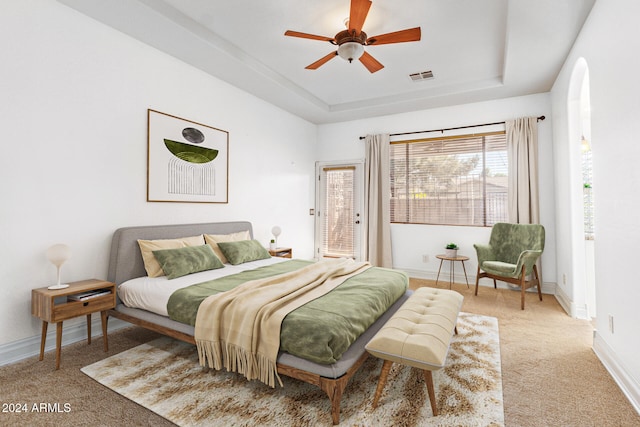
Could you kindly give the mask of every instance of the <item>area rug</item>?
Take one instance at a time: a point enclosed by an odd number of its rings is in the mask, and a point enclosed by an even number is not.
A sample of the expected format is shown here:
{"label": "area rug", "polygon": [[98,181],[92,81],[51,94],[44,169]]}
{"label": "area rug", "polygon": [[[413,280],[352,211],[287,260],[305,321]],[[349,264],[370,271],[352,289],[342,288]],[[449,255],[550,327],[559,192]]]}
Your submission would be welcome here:
{"label": "area rug", "polygon": [[[332,426],[328,396],[318,388],[297,380],[282,376],[284,387],[271,388],[257,381],[248,381],[240,375],[223,371],[205,371],[198,365],[196,347],[170,338],[160,338],[82,368],[82,372],[109,388],[180,426]],[[504,420],[498,328],[497,318],[461,313],[458,322],[458,334],[453,337],[445,368],[433,373],[439,416],[433,417],[423,375],[419,370],[394,363],[378,406],[374,411],[371,406],[382,362],[370,356],[343,393],[340,426],[503,426]]]}

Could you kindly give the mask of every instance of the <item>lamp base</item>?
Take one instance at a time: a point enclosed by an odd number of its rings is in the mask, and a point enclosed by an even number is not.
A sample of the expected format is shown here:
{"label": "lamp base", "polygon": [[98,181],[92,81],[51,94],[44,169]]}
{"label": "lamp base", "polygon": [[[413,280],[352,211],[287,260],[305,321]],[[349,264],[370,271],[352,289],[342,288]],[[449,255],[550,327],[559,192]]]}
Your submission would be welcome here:
{"label": "lamp base", "polygon": [[62,289],[69,287],[69,284],[56,284],[58,285],[53,285],[48,287],[47,289],[51,290],[55,290]]}

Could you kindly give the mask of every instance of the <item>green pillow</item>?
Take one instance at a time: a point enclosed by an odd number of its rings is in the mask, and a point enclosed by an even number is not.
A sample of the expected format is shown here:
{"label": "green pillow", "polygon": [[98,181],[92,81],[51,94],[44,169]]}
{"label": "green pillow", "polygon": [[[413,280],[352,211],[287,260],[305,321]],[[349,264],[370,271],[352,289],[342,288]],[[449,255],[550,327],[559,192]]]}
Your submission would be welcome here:
{"label": "green pillow", "polygon": [[225,242],[219,242],[217,243],[220,249],[231,265],[236,265],[251,261],[270,258],[271,256],[267,250],[256,240],[241,240],[243,241]]}
{"label": "green pillow", "polygon": [[193,273],[225,267],[215,254],[210,246],[206,245],[184,247],[180,248],[156,250],[152,252],[168,279],[172,279]]}

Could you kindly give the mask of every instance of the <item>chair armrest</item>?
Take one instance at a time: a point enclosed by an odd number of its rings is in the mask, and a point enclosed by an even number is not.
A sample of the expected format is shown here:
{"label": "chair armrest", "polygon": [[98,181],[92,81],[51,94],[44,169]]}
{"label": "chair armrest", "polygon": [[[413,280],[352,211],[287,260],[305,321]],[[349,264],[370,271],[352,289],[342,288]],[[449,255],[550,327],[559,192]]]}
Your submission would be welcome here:
{"label": "chair armrest", "polygon": [[473,244],[476,251],[478,260],[478,265],[481,266],[484,261],[495,260],[495,255],[493,249],[491,245],[477,244]]}
{"label": "chair armrest", "polygon": [[523,265],[525,266],[525,274],[527,275],[531,274],[534,265],[542,254],[542,250],[527,250],[520,253],[518,260],[516,270],[519,275]]}

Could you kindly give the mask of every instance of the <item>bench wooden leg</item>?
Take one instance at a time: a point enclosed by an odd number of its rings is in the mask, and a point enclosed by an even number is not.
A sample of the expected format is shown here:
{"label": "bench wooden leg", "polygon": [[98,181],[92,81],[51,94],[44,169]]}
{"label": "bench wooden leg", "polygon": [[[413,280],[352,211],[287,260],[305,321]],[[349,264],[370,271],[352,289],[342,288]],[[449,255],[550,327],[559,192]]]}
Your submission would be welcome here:
{"label": "bench wooden leg", "polygon": [[[393,364],[393,362],[388,360],[384,360],[376,390],[374,396],[372,407],[373,409],[377,408],[378,402],[386,384],[387,378]],[[423,370],[423,373],[427,389],[432,410],[433,416],[437,416],[438,414],[433,381],[432,372],[429,370]]]}
{"label": "bench wooden leg", "polygon": [[392,366],[393,362],[388,360],[384,360],[375,394],[374,396],[373,405],[374,410],[376,408],[380,397],[385,386],[388,375]]}
{"label": "bench wooden leg", "polygon": [[436,404],[435,391],[433,383],[432,372],[429,370],[423,370],[425,382],[426,382],[429,397],[431,405],[433,416],[438,416],[437,408]]}

